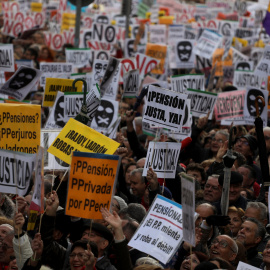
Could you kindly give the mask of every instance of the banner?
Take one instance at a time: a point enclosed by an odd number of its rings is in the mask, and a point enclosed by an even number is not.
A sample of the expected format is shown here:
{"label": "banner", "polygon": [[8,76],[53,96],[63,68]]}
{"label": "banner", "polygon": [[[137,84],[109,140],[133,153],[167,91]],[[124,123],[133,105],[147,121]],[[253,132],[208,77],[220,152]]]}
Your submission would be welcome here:
{"label": "banner", "polygon": [[222,36],[210,30],[206,29],[205,29],[197,42],[194,53],[197,55],[198,55],[207,59],[210,59],[222,40]]}
{"label": "banner", "polygon": [[82,92],[82,88],[83,84],[81,81],[76,82],[75,88],[72,87],[74,80],[70,79],[64,79],[50,78],[46,78],[45,93],[44,92],[43,105],[45,107],[52,107],[54,104],[56,97],[58,91],[65,92]]}
{"label": "banner", "polygon": [[20,66],[19,68],[9,80],[1,87],[0,92],[0,93],[8,95],[13,97],[18,100],[22,101],[32,89],[35,85],[39,79],[42,73],[40,70],[23,66]]}
{"label": "banner", "polygon": [[100,133],[85,125],[73,119],[70,119],[49,148],[48,151],[50,153],[69,164],[71,163],[71,155],[73,151],[92,152],[96,153],[113,154],[119,146],[120,144],[108,138]]}
{"label": "banner", "polygon": [[250,71],[243,71],[235,70],[234,72],[234,76],[233,85],[239,89],[240,90],[246,90],[247,86],[250,86],[256,88],[263,88],[264,78],[257,75],[254,72]]}
{"label": "banner", "polygon": [[169,142],[150,142],[148,148],[146,160],[143,173],[143,177],[144,175],[145,177],[150,166],[154,170],[157,175],[158,178],[175,178],[175,174],[178,162],[181,147],[181,143]]}
{"label": "banner", "polygon": [[219,93],[218,96],[216,103],[215,110],[215,116],[217,121],[224,119],[231,118],[240,117],[244,116],[244,107],[245,95],[246,91],[244,90],[236,90],[238,91],[233,91],[229,92]]}
{"label": "banner", "polygon": [[176,75],[171,77],[171,82],[172,90],[176,92],[186,94],[188,88],[189,89],[195,89],[203,91],[205,90],[205,78],[204,74],[192,74],[188,75]]}
{"label": "banner", "polygon": [[185,241],[192,245],[194,247],[196,246],[195,231],[195,182],[196,180],[194,178],[190,177],[184,173],[181,173],[181,200],[182,204],[183,222],[183,241]]}
{"label": "banner", "polygon": [[182,223],[182,206],[177,203],[166,198],[158,194],[155,199],[147,213],[147,215],[141,223],[140,226],[135,233],[129,243],[129,246],[146,253],[150,255],[158,260],[164,264],[170,261],[170,260],[178,249],[182,241],[183,234]]}
{"label": "banner", "polygon": [[147,42],[145,55],[151,57],[161,61],[159,63],[152,71],[153,74],[163,74],[165,71],[165,64],[167,52],[167,46],[165,45],[161,45],[148,43]]}
{"label": "banner", "polygon": [[105,208],[110,209],[112,196],[118,175],[119,160],[119,156],[89,153],[73,152],[70,173],[66,205],[66,215],[90,219],[102,219],[101,208]]}
{"label": "banner", "polygon": [[188,116],[188,109],[186,100],[187,96],[183,94],[179,94],[172,91],[165,90],[154,86],[150,84],[148,91],[147,97],[147,101],[144,112],[143,121],[148,123],[157,125],[158,127],[162,127],[173,130],[178,130],[183,124]]}
{"label": "banner", "polygon": [[69,63],[73,64],[73,66],[78,68],[89,67],[90,65],[91,54],[91,50],[86,48],[80,48],[75,49],[67,48],[65,50],[66,58],[66,62]]}
{"label": "banner", "polygon": [[[249,87],[246,91],[245,99],[244,114],[244,119],[246,123],[246,125],[255,125],[254,122],[257,116],[256,111],[255,101],[256,97],[261,96],[263,97],[265,101],[268,101],[268,96],[269,94],[267,90],[263,90],[254,88],[253,87]],[[263,122],[263,126],[266,127],[267,125],[267,112],[268,110],[267,105],[263,106],[262,102],[259,98],[258,102],[259,114]]]}
{"label": "banner", "polygon": [[3,149],[32,154],[33,153],[37,153],[40,142],[41,116],[41,106],[37,105],[19,104],[1,104],[0,109],[0,148]]}
{"label": "banner", "polygon": [[0,67],[1,71],[6,71],[13,72],[15,71],[14,60],[14,55],[13,44],[8,44],[2,45],[1,43],[0,48]]}
{"label": "banner", "polygon": [[0,149],[0,185],[1,193],[16,194],[20,196],[25,196],[28,190],[32,177],[32,173],[34,169],[36,157],[36,154],[29,154],[12,151],[9,151]]}
{"label": "banner", "polygon": [[191,101],[191,105],[190,109],[193,116],[197,117],[206,116],[209,111],[210,111],[209,117],[208,119],[212,120],[212,116],[216,102],[217,98],[217,94],[209,92],[201,91],[192,89],[188,89],[187,92],[188,97]]}
{"label": "banner", "polygon": [[123,82],[124,88],[123,97],[129,98],[133,98],[137,96],[138,94],[140,80],[139,79],[139,70],[137,69],[133,70],[132,70],[125,74],[124,75],[123,79],[124,83]]}

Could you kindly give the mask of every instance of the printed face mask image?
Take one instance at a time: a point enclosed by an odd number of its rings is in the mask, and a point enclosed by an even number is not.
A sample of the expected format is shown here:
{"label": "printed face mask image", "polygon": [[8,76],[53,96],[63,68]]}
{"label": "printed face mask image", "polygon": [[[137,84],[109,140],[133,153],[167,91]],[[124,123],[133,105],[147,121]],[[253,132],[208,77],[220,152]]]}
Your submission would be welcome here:
{"label": "printed face mask image", "polygon": [[26,86],[31,83],[33,79],[34,79],[36,75],[36,71],[32,69],[28,68],[22,68],[10,82],[9,87],[10,88],[16,90],[18,90]]}
{"label": "printed face mask image", "polygon": [[190,57],[191,57],[192,49],[192,44],[188,41],[182,41],[177,44],[177,46],[178,56],[181,61],[185,62],[189,61]]}
{"label": "printed face mask image", "polygon": [[107,128],[109,127],[113,119],[114,113],[114,107],[112,103],[106,100],[101,100],[101,103],[95,115],[95,120],[98,126],[98,127]]}

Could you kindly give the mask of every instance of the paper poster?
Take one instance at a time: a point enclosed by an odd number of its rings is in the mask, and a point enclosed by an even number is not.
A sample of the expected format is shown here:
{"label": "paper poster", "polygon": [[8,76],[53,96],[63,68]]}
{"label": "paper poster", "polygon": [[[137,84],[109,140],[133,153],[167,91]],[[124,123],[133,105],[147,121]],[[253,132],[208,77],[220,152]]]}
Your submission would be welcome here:
{"label": "paper poster", "polygon": [[167,52],[167,46],[165,45],[161,45],[149,43],[148,44],[147,42],[145,55],[149,56],[156,59],[160,60],[160,62],[152,71],[153,74],[163,74],[165,71],[165,64]]}
{"label": "paper poster", "polygon": [[182,206],[177,203],[166,198],[160,195],[157,195],[155,200],[148,211],[146,216],[133,236],[129,243],[129,246],[146,253],[153,257],[157,259],[165,265],[172,257],[175,253],[179,247],[182,241],[183,234],[182,211]]}
{"label": "paper poster", "polygon": [[143,176],[146,176],[149,168],[150,167],[154,170],[157,175],[158,178],[175,178],[175,174],[178,162],[181,147],[181,143],[167,142],[150,142],[149,145],[147,152],[146,160],[143,173]]}
{"label": "paper poster", "polygon": [[106,154],[113,154],[119,146],[120,144],[108,138],[100,133],[89,127],[73,119],[70,119],[58,136],[49,148],[48,151],[50,153],[69,164],[71,163],[71,155],[73,151],[90,152]]}
{"label": "paper poster", "polygon": [[195,66],[195,57],[194,50],[195,42],[196,41],[180,39],[182,40],[178,40],[175,46],[175,53],[176,59],[175,57],[176,68],[194,68]]}
{"label": "paper poster", "polygon": [[212,31],[205,29],[197,42],[194,53],[197,55],[198,55],[207,59],[210,59],[222,40],[222,36]]}
{"label": "paper poster", "polygon": [[135,56],[137,66],[136,66],[140,73],[140,77],[143,78],[153,70],[160,62],[160,60],[150,57],[140,53],[136,53]]}
{"label": "paper poster", "polygon": [[15,104],[1,104],[0,109],[0,148],[2,149],[28,153],[30,154],[37,153],[40,142],[41,116],[41,106],[37,105]]}
{"label": "paper poster", "polygon": [[266,82],[264,82],[264,78],[259,76],[254,73],[256,72],[248,71],[243,71],[235,70],[234,72],[234,76],[233,85],[238,88],[236,89],[243,90],[244,90],[248,87],[246,86],[251,86],[255,88],[259,88],[259,89],[264,87],[266,86],[262,84]]}
{"label": "paper poster", "polygon": [[238,264],[237,269],[235,270],[259,270],[261,269],[256,267],[249,265],[251,264],[244,263],[240,261]]}
{"label": "paper poster", "polygon": [[123,79],[124,81],[123,85],[124,87],[123,97],[132,98],[136,97],[137,96],[140,84],[139,75],[139,70],[137,69],[133,70],[132,70],[125,74],[124,75]]}
{"label": "paper poster", "polygon": [[91,54],[91,50],[86,48],[75,48],[77,49],[66,48],[65,50],[66,58],[66,62],[69,63],[73,64],[73,66],[78,68],[89,67],[90,65]]}
{"label": "paper poster", "polygon": [[195,231],[195,179],[190,177],[183,173],[181,173],[181,201],[182,205],[183,221],[183,241],[185,241],[192,245],[194,247],[196,246]]}
{"label": "paper poster", "polygon": [[83,84],[81,81],[76,82],[75,86],[73,89],[73,84],[74,80],[70,79],[64,79],[50,78],[46,78],[45,93],[44,92],[43,105],[45,107],[52,107],[54,104],[56,96],[58,91],[65,92],[82,92],[82,88]]}
{"label": "paper poster", "polygon": [[32,177],[32,173],[34,169],[35,165],[36,158],[36,154],[29,154],[12,151],[9,151],[0,149],[0,158],[1,162],[0,163],[1,179],[0,183],[1,193],[16,194],[20,196],[25,196],[28,190]]}
{"label": "paper poster", "polygon": [[8,95],[13,97],[18,100],[22,101],[32,89],[35,85],[39,79],[42,73],[40,70],[32,68],[21,66],[7,82],[1,87],[0,92],[0,93]]}
{"label": "paper poster", "polygon": [[91,126],[94,129],[100,132],[102,131],[102,132],[106,133],[111,126],[116,120],[118,116],[118,101],[111,100],[107,99],[101,99],[101,102],[94,116]]}
{"label": "paper poster", "polygon": [[90,153],[73,152],[70,173],[65,211],[65,214],[71,216],[89,219],[102,219],[101,208],[105,208],[110,209],[112,196],[114,192],[114,188],[118,174],[118,170],[119,156]]}
{"label": "paper poster", "polygon": [[92,24],[91,33],[92,33],[91,38],[94,41],[96,41],[108,43],[112,43],[112,44],[116,43],[117,39],[118,27],[110,24],[104,24],[94,23]]}
{"label": "paper poster", "polygon": [[235,70],[244,71],[253,71],[254,69],[254,61],[236,61],[236,62],[234,61]]}
{"label": "paper poster", "polygon": [[13,72],[15,71],[14,60],[14,55],[13,44],[1,44],[0,47],[0,67],[1,71],[6,71]]}
{"label": "paper poster", "polygon": [[245,116],[244,115],[244,109],[245,95],[246,91],[244,90],[238,90],[236,91],[226,92],[218,94],[218,98],[216,102],[215,111],[215,116],[217,121],[224,119],[239,117]]}
{"label": "paper poster", "polygon": [[190,99],[191,103],[190,109],[192,114],[192,116],[199,117],[206,116],[209,111],[210,111],[209,117],[208,119],[212,120],[212,116],[216,102],[217,98],[217,94],[209,92],[201,91],[192,89],[188,89],[187,91],[188,99]]}
{"label": "paper poster", "polygon": [[108,61],[105,60],[95,59],[94,64],[92,70],[92,75],[91,88],[94,88],[96,85],[97,83],[99,86],[103,78],[108,65]]}
{"label": "paper poster", "polygon": [[[256,97],[261,96],[263,97],[265,101],[268,101],[268,94],[269,94],[267,90],[262,90],[251,87],[247,87],[249,88],[246,91],[245,99],[244,114],[244,119],[247,125],[254,125],[254,122],[257,116],[256,111],[255,101]],[[267,112],[268,110],[267,105],[263,106],[262,102],[259,98],[258,102],[259,114],[263,122],[263,126],[266,127],[267,125]]]}
{"label": "paper poster", "polygon": [[172,90],[179,93],[186,93],[187,89],[195,89],[203,91],[205,90],[205,78],[204,74],[191,74],[189,75],[176,75],[171,77],[171,82]]}
{"label": "paper poster", "polygon": [[117,95],[118,91],[120,76],[121,68],[121,64],[119,64],[115,72],[114,73],[112,80],[109,86],[106,90],[103,96],[103,98],[108,99],[116,100]]}
{"label": "paper poster", "polygon": [[261,77],[265,77],[269,75],[270,73],[270,45],[266,45],[264,49],[263,55],[261,59],[257,65],[254,71],[254,75],[255,74]]}
{"label": "paper poster", "polygon": [[173,130],[178,130],[183,124],[188,116],[187,100],[187,96],[183,94],[179,94],[172,91],[165,90],[155,86],[150,85],[148,91],[147,97],[147,101],[144,112],[143,121],[148,123],[157,125],[158,127],[162,127]]}
{"label": "paper poster", "polygon": [[167,42],[167,28],[165,24],[150,24],[149,27],[150,39],[150,43],[162,44],[166,44]]}

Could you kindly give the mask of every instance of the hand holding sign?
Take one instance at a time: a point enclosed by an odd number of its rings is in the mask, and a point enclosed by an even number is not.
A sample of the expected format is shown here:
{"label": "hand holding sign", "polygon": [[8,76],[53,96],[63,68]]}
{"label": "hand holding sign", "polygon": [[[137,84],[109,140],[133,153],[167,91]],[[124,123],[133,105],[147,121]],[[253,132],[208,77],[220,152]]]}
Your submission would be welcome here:
{"label": "hand holding sign", "polygon": [[40,233],[36,233],[34,238],[31,244],[31,247],[35,255],[34,261],[30,260],[28,261],[31,261],[33,267],[33,263],[37,262],[41,257],[43,250],[43,241],[41,239],[41,235]]}
{"label": "hand holding sign", "polygon": [[48,200],[46,202],[46,214],[49,216],[56,216],[56,212],[59,205],[59,199],[57,194],[56,191],[52,191],[52,193]]}
{"label": "hand holding sign", "polygon": [[16,234],[16,235],[20,235],[22,232],[22,228],[25,222],[25,219],[22,213],[16,213],[14,217],[14,230]]}
{"label": "hand holding sign", "polygon": [[24,213],[24,210],[27,205],[26,199],[23,197],[18,196],[16,199],[18,207],[18,212],[23,213]]}
{"label": "hand holding sign", "polygon": [[209,116],[210,115],[210,111],[209,111],[206,116],[202,117],[198,119],[197,128],[202,129],[207,125]]}
{"label": "hand holding sign", "polygon": [[85,266],[85,270],[91,270],[95,269],[94,267],[97,259],[96,259],[94,255],[91,251],[91,248],[89,244],[87,244],[87,250],[85,250],[85,255],[87,255],[83,257],[84,262],[86,267]]}
{"label": "hand holding sign", "polygon": [[148,181],[150,189],[152,190],[156,190],[158,188],[158,184],[157,175],[151,167],[150,166],[147,172],[147,176],[146,177]]}

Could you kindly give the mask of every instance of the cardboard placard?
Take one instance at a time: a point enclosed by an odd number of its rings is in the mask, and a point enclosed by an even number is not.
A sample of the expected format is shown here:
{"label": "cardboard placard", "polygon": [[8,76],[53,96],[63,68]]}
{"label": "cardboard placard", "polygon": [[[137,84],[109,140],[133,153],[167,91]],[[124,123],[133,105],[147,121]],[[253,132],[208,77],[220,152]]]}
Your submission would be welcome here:
{"label": "cardboard placard", "polygon": [[69,63],[73,64],[74,67],[80,68],[85,67],[89,67],[90,65],[91,54],[91,50],[87,48],[78,48],[74,49],[66,48],[65,50],[66,58],[66,62]]}
{"label": "cardboard placard", "polygon": [[133,70],[132,70],[125,74],[123,78],[124,82],[124,90],[123,97],[126,97],[131,98],[136,97],[139,89],[139,81],[140,83],[139,76],[139,70],[137,69]]}
{"label": "cardboard placard", "polygon": [[119,162],[119,156],[116,156],[90,153],[74,152],[72,156],[71,168],[70,173],[68,191],[66,203],[66,215],[90,219],[103,219],[100,211],[102,207],[105,208],[110,209],[111,201],[114,190],[115,179],[117,179]]}
{"label": "cardboard placard", "polygon": [[248,85],[249,86],[256,88],[260,88],[259,89],[263,87],[264,79],[265,81],[264,77],[261,77],[255,74],[255,72],[249,71],[243,71],[235,70],[234,72],[234,76],[233,85],[237,87],[240,90],[246,90]]}
{"label": "cardboard placard", "polygon": [[108,138],[100,133],[85,125],[71,118],[68,122],[51,145],[47,151],[69,164],[71,163],[71,155],[73,151],[89,152],[109,154],[113,154],[119,146],[120,144]]}
{"label": "cardboard placard", "polygon": [[13,44],[8,44],[2,45],[1,43],[0,48],[0,67],[1,71],[6,71],[13,72],[15,71],[14,60],[14,55]]}

